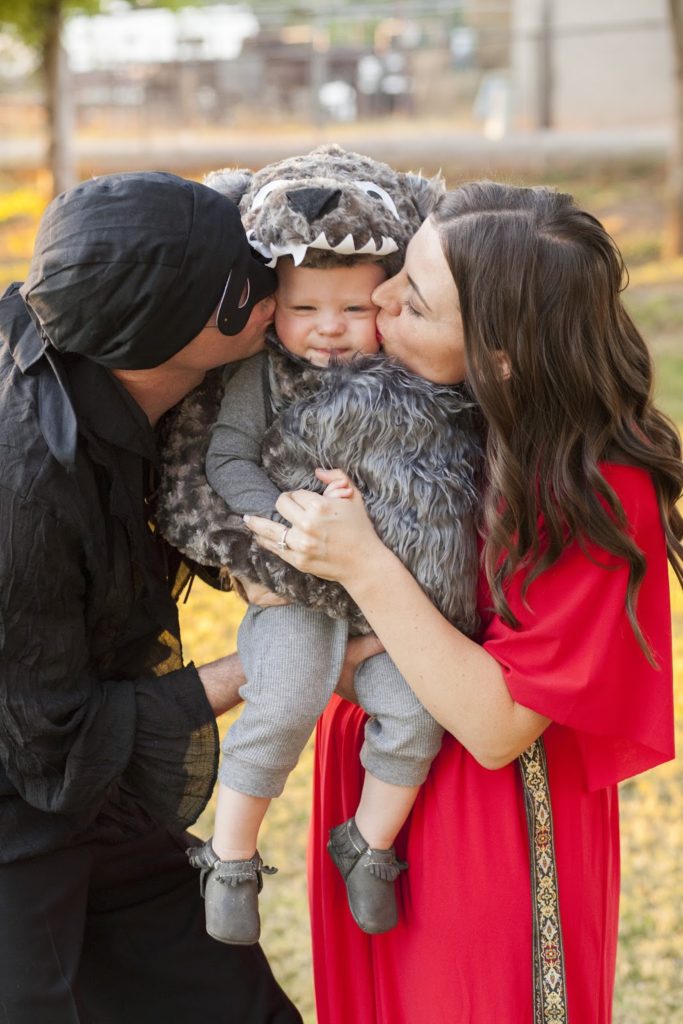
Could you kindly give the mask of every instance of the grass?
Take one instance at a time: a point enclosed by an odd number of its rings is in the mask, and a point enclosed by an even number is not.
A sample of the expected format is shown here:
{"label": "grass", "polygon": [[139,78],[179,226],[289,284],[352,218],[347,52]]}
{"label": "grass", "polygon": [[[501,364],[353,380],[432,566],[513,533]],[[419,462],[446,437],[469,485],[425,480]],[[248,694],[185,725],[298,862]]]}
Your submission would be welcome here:
{"label": "grass", "polygon": [[[683,768],[680,759],[624,783],[621,788],[622,858],[622,891],[615,1013],[615,1024],[682,1024],[683,1013]],[[683,741],[683,594],[678,586],[672,586],[676,690],[677,750]]]}
{"label": "grass", "polygon": [[[614,1024],[683,1024],[683,763],[679,759],[621,785],[622,857],[622,894]],[[261,900],[263,924],[263,945],[278,979],[300,1008],[306,1024],[315,1024],[305,881],[305,852],[311,793],[312,744],[308,745],[282,797],[272,804],[263,829],[260,847],[265,860],[280,867],[279,875],[266,881]],[[201,663],[233,650],[243,606],[236,596],[217,593],[196,581],[188,603],[180,610],[186,657]],[[683,593],[672,581],[677,734],[677,748],[683,743]],[[212,834],[213,808],[211,804],[196,826],[203,838]],[[226,729],[237,713],[230,713],[221,720],[221,730]]]}
{"label": "grass", "polygon": [[[683,769],[677,760],[621,786],[623,869],[620,939],[614,1024],[683,1024]],[[624,296],[632,316],[652,347],[656,369],[656,393],[661,406],[678,424],[683,421],[683,259],[665,262],[660,257],[663,220],[663,174],[650,168],[633,168],[629,177],[617,180],[607,172],[591,175],[579,170],[571,180],[555,177],[551,184],[575,193],[578,201],[601,218],[620,246],[629,266],[630,284]],[[305,882],[305,845],[310,803],[312,752],[310,744],[289,781],[284,797],[273,804],[263,830],[261,850],[267,862],[277,864],[281,873],[266,882],[262,897],[263,943],[277,976],[301,1010],[306,1024],[314,1024]],[[46,177],[27,179],[0,176],[0,290],[11,281],[23,279],[30,255],[38,217],[47,200]],[[200,664],[233,650],[242,606],[235,596],[216,593],[197,581],[187,604],[180,609],[186,657]],[[677,738],[680,747],[683,727],[683,594],[673,587],[673,606],[677,707]],[[211,835],[214,808],[210,805],[196,826],[201,836]],[[448,181],[458,181],[457,169],[444,168]],[[220,728],[225,729],[233,716],[224,716]]]}
{"label": "grass", "polygon": [[[313,748],[310,742],[290,778],[283,798],[273,801],[261,833],[260,851],[266,862],[279,868],[278,875],[266,879],[260,901],[263,925],[262,942],[278,979],[300,1010],[306,1024],[314,1024],[315,1020],[311,973],[311,959],[305,874],[306,844],[311,796],[311,783]],[[181,624],[185,656],[199,664],[219,657],[235,649],[237,628],[245,607],[236,595],[216,592],[196,579],[188,603],[181,607]],[[197,823],[194,830],[204,838],[210,836],[213,828],[214,806],[212,802]],[[220,720],[219,726],[222,734],[240,712],[230,712]]]}
{"label": "grass", "polygon": [[683,358],[672,354],[663,354],[657,359],[655,395],[658,403],[676,423],[683,423]]}

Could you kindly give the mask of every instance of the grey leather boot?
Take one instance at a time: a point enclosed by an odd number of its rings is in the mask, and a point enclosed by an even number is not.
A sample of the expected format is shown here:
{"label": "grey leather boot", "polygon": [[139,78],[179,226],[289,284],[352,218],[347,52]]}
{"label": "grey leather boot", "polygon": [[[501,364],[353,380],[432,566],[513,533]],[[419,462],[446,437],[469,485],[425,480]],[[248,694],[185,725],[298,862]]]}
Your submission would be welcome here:
{"label": "grey leather boot", "polygon": [[202,846],[188,849],[187,853],[191,866],[200,870],[200,892],[205,901],[206,930],[210,936],[219,941],[230,944],[247,945],[257,944],[260,936],[260,918],[258,908],[258,896],[263,886],[262,874],[275,874],[277,869],[264,865],[257,851],[250,860],[220,861],[209,840]]}
{"label": "grey leather boot", "polygon": [[380,934],[393,928],[399,922],[394,883],[401,871],[407,868],[407,863],[398,860],[393,846],[388,850],[374,850],[370,848],[357,827],[356,820],[352,818],[331,830],[327,849],[345,881],[349,905],[353,918],[363,931],[370,934]]}

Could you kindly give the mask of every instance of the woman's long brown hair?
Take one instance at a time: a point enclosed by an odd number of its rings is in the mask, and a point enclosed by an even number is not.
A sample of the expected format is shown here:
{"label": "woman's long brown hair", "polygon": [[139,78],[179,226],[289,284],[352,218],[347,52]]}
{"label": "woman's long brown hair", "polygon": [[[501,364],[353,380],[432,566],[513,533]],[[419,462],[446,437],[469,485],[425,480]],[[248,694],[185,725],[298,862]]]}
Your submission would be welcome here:
{"label": "woman's long brown hair", "polygon": [[[543,188],[521,188],[489,182],[476,182],[446,193],[431,212],[459,293],[470,385],[489,424],[484,560],[496,610],[510,625],[518,625],[505,596],[506,582],[519,567],[528,568],[524,588],[556,561],[569,542],[593,542],[629,564],[626,605],[630,622],[643,651],[653,660],[636,615],[637,593],[646,569],[645,558],[631,538],[620,501],[601,475],[599,463],[607,460],[644,468],[653,480],[665,533],[669,560],[683,585],[683,518],[676,507],[683,485],[680,438],[672,422],[653,404],[653,369],[646,344],[620,301],[626,272],[620,252],[597,219],[577,208],[571,196]],[[539,534],[539,517],[544,524],[544,537]]]}

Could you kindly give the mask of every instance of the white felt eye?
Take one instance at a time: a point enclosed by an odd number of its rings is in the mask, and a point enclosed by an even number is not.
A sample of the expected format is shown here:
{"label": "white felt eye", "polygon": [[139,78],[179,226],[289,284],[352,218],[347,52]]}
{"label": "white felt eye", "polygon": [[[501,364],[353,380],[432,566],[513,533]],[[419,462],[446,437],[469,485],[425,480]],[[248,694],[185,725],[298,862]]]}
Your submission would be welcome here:
{"label": "white felt eye", "polygon": [[401,219],[395,204],[391,197],[382,187],[371,181],[362,181],[358,180],[353,183],[369,195],[374,196],[380,199],[386,207],[390,210],[397,220]]}
{"label": "white felt eye", "polygon": [[265,200],[270,193],[276,189],[290,184],[292,184],[285,179],[278,179],[268,183],[261,188],[255,196],[251,206],[252,211],[259,209],[264,204]]}

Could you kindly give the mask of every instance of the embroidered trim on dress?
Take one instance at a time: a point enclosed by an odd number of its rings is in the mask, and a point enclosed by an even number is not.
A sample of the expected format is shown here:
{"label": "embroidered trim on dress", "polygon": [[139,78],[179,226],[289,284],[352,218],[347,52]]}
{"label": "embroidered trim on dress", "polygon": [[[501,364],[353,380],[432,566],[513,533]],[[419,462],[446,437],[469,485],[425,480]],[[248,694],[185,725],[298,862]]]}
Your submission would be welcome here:
{"label": "embroidered trim on dress", "polygon": [[518,759],[523,786],[528,827],[530,854],[533,927],[533,956],[534,1024],[567,1024],[568,1018],[564,956],[560,916],[558,886],[553,833],[553,825],[546,757],[542,738],[538,738]]}

